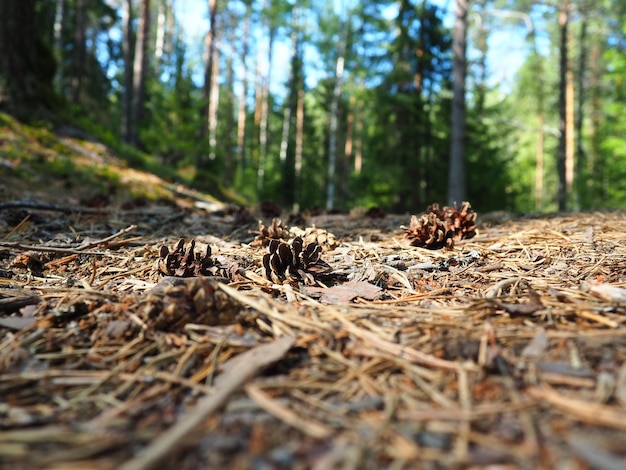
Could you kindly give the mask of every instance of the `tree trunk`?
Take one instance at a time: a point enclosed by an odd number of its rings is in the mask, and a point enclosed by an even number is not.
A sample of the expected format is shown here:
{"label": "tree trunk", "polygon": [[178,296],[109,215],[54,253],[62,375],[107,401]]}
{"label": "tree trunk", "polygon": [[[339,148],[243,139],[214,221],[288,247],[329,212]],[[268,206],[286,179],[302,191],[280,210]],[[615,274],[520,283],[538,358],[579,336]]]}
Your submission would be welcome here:
{"label": "tree trunk", "polygon": [[219,101],[219,85],[218,81],[219,67],[219,40],[216,35],[214,37],[215,46],[213,49],[213,56],[211,60],[212,67],[211,78],[208,117],[209,145],[209,160],[213,160],[216,158],[217,140],[218,115]]}
{"label": "tree trunk", "polygon": [[[228,150],[224,156],[224,180],[227,186],[232,184],[234,176],[235,160],[236,154],[232,151],[236,144],[234,139],[236,126],[236,117],[234,113],[234,106],[235,98],[234,85],[235,81],[234,62],[235,52],[233,44],[232,33],[231,37],[228,41],[231,45],[231,52],[227,57],[225,61],[225,74],[226,82],[224,85],[226,92],[224,98],[227,103],[224,119],[226,123],[225,146]],[[232,28],[226,28],[226,30],[232,30]]]}
{"label": "tree trunk", "polygon": [[246,115],[246,98],[248,83],[248,71],[247,66],[248,46],[248,42],[250,18],[250,13],[251,9],[249,5],[246,8],[243,31],[241,60],[242,66],[242,89],[239,97],[238,108],[237,143],[237,157],[239,166],[243,169],[245,165],[245,137]]}
{"label": "tree trunk", "polygon": [[209,31],[205,37],[205,50],[204,54],[205,60],[204,83],[203,88],[203,100],[205,104],[202,108],[202,115],[208,122],[203,122],[200,131],[200,135],[204,137],[210,124],[208,121],[209,119],[209,106],[212,84],[213,65],[212,61],[215,55],[214,53],[216,37],[216,30],[215,26],[216,22],[217,0],[208,0],[209,16]]}
{"label": "tree trunk", "polygon": [[592,48],[590,54],[590,81],[589,86],[590,92],[589,113],[590,117],[589,130],[589,156],[587,160],[587,173],[589,177],[587,181],[587,193],[588,191],[591,207],[595,208],[601,201],[598,196],[599,180],[598,166],[597,164],[599,156],[601,152],[601,139],[598,130],[602,121],[602,102],[601,98],[602,94],[601,88],[603,69],[601,62],[602,53],[600,46],[596,43]]}
{"label": "tree trunk", "polygon": [[462,202],[466,197],[465,152],[466,119],[465,90],[466,64],[466,46],[467,16],[469,0],[456,0],[456,18],[453,36],[454,64],[453,77],[453,91],[451,139],[451,146],[449,164],[448,195],[448,204],[453,205]]}
{"label": "tree trunk", "polygon": [[567,147],[567,105],[566,101],[567,89],[568,49],[567,51],[568,27],[568,0],[561,0],[559,16],[560,38],[560,55],[559,78],[559,98],[558,103],[560,123],[559,128],[560,133],[557,160],[558,187],[557,200],[559,212],[567,210],[567,186],[566,169]]}
{"label": "tree trunk", "polygon": [[122,134],[124,141],[128,143],[131,141],[132,125],[132,103],[133,81],[133,70],[132,65],[133,61],[132,48],[133,41],[132,20],[132,0],[124,0],[122,10],[122,24],[123,32],[122,47],[124,67],[123,77],[124,83],[124,87],[122,101]]}
{"label": "tree trunk", "polygon": [[[476,112],[478,119],[482,122],[484,115],[485,104],[487,89],[487,82],[488,78],[487,73],[488,47],[488,34],[487,29],[482,22],[477,33],[477,44],[476,46],[479,52],[478,67],[479,69],[476,87]],[[484,11],[485,2],[482,2],[483,10]]]}
{"label": "tree trunk", "polygon": [[566,79],[566,149],[565,172],[567,203],[568,209],[576,208],[577,204],[577,195],[574,187],[575,153],[575,139],[574,141],[575,117],[574,90],[574,78],[570,60],[568,60]]}
{"label": "tree trunk", "polygon": [[536,36],[533,29],[533,52],[536,62],[537,98],[537,132],[536,155],[535,182],[535,211],[542,211],[544,204],[544,150],[545,140],[544,127],[545,123],[544,108],[544,89],[543,66],[543,59],[540,55],[537,47]]}
{"label": "tree trunk", "polygon": [[348,169],[350,166],[350,159],[351,161],[354,145],[354,130],[355,112],[356,98],[354,94],[350,96],[347,113],[346,128],[346,136],[344,148],[344,153],[345,159],[348,164]]}
{"label": "tree trunk", "polygon": [[55,63],[52,50],[44,43],[37,28],[35,0],[8,1],[4,0],[0,2],[0,109],[10,113],[21,119],[26,119],[34,117],[37,111],[54,109],[55,97],[53,87],[53,83],[55,72]]}
{"label": "tree trunk", "polygon": [[165,40],[166,18],[167,10],[166,0],[159,0],[157,18],[157,28],[155,42],[155,57],[159,63],[159,66],[163,56],[164,52]]}
{"label": "tree trunk", "polygon": [[297,98],[302,68],[299,22],[299,9],[297,5],[293,7],[292,14],[292,28],[291,37],[292,43],[291,66],[291,70],[289,82],[288,101],[285,107],[282,137],[280,151],[280,158],[282,169],[282,192],[284,205],[288,207],[292,205],[295,201],[295,163],[294,159],[295,155],[294,149],[289,148],[291,128],[291,122],[297,111]]}
{"label": "tree trunk", "polygon": [[289,82],[289,100],[284,109],[281,142],[279,155],[280,163],[284,166],[287,159],[287,155],[289,139],[292,112],[292,104],[295,103],[296,83],[296,72],[295,68],[297,56],[298,42],[298,34],[296,30],[297,22],[297,7],[294,7],[292,14],[291,51],[291,57],[290,62],[291,68]]}
{"label": "tree trunk", "polygon": [[[63,27],[65,15],[65,0],[57,0],[53,29],[54,47],[54,54],[57,64],[61,64],[63,59]],[[62,66],[57,67],[56,82],[58,91],[62,91],[62,81],[63,83]]]}
{"label": "tree trunk", "polygon": [[354,171],[356,175],[360,175],[362,171],[363,163],[363,137],[362,139],[363,131],[363,120],[359,117],[356,124],[356,139],[355,148],[354,167]]}
{"label": "tree trunk", "polygon": [[326,207],[328,211],[332,210],[334,206],[335,188],[336,157],[337,149],[337,134],[338,124],[339,102],[341,96],[344,65],[345,48],[341,42],[339,48],[339,53],[336,64],[336,71],[334,88],[330,112],[329,137],[329,158]]}
{"label": "tree trunk", "polygon": [[271,73],[275,28],[271,26],[269,27],[268,50],[268,66],[266,75],[264,81],[262,92],[262,98],[260,119],[259,144],[259,158],[257,176],[257,190],[260,194],[264,185],[264,169],[267,158],[267,153],[269,142],[269,92]]}
{"label": "tree trunk", "polygon": [[297,98],[296,117],[296,136],[295,147],[294,170],[294,203],[292,209],[294,213],[299,213],[300,208],[299,201],[300,199],[301,175],[303,156],[304,124],[304,83],[302,82],[298,90]]}
{"label": "tree trunk", "polygon": [[145,93],[145,81],[147,65],[147,46],[149,37],[150,21],[150,0],[141,0],[140,7],[140,13],[135,50],[133,69],[133,89],[132,112],[131,129],[129,141],[131,145],[139,146],[139,127],[142,117],[144,105]]}
{"label": "tree trunk", "polygon": [[576,112],[575,127],[576,144],[575,161],[575,193],[577,198],[576,202],[577,208],[581,203],[587,207],[587,199],[585,191],[585,185],[581,185],[583,174],[583,168],[586,157],[583,145],[583,138],[582,131],[584,119],[584,112],[586,89],[585,85],[587,46],[587,19],[584,15],[581,20],[581,26],[579,40],[579,58],[577,78],[578,94],[578,100]]}
{"label": "tree trunk", "polygon": [[74,104],[80,104],[83,80],[85,72],[86,50],[86,41],[87,19],[85,0],[77,0],[76,7],[76,22],[74,26],[74,49],[72,59],[71,94],[71,99]]}

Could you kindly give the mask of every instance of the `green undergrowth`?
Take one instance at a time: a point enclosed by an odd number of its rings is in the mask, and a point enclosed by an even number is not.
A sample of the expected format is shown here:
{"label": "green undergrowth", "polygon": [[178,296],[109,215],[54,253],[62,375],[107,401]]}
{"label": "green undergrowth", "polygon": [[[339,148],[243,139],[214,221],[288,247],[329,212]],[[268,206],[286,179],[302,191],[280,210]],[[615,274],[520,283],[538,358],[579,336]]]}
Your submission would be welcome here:
{"label": "green undergrowth", "polygon": [[[106,133],[96,125],[85,120],[78,120],[69,125],[53,125],[47,122],[25,124],[4,113],[0,113],[0,163],[1,199],[17,199],[49,197],[54,200],[83,200],[96,196],[107,196],[111,202],[122,203],[135,198],[158,199],[174,199],[174,195],[167,185],[167,181],[184,182],[179,175],[160,164],[158,160],[116,140],[114,136]],[[215,200],[208,196],[206,200]]]}

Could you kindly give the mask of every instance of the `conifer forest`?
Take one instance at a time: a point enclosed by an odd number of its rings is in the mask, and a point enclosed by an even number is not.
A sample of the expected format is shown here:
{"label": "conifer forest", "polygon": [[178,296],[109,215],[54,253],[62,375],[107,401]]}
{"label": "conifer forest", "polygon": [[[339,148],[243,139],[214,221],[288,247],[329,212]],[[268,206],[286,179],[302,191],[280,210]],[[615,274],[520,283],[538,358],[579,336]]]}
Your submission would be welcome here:
{"label": "conifer forest", "polygon": [[281,1],[277,0],[5,0],[0,6],[0,109],[30,122],[69,122],[100,141],[120,150],[130,165],[143,165],[173,182],[180,182],[224,200],[250,205],[271,200],[290,210],[313,208],[344,211],[354,207],[381,207],[393,213],[418,211],[434,201],[452,204],[468,199],[480,211],[505,210],[521,213],[587,210],[624,207],[626,191],[625,35],[626,4],[618,0],[454,0]]}
{"label": "conifer forest", "polygon": [[201,469],[270,470],[625,469],[626,459],[626,0],[0,0],[0,469],[196,470]]}

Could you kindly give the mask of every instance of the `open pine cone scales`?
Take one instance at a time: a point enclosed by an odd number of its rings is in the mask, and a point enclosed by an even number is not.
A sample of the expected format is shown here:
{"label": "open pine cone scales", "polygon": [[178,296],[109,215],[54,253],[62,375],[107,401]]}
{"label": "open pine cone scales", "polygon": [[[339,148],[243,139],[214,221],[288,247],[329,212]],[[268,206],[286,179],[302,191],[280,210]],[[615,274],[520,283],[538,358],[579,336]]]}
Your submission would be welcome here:
{"label": "open pine cone scales", "polygon": [[471,208],[469,202],[463,202],[459,208],[444,206],[442,210],[436,203],[429,206],[424,213],[419,216],[412,216],[409,228],[405,229],[405,236],[413,246],[435,249],[446,247],[452,247],[457,241],[474,237],[477,233],[475,224],[477,215]]}
{"label": "open pine cone scales", "polygon": [[288,278],[292,279],[301,280],[308,285],[315,285],[315,276],[329,274],[333,269],[321,259],[322,248],[318,243],[314,242],[305,245],[301,237],[296,237],[289,243],[284,242],[274,239],[270,240],[269,247],[269,253],[265,254],[263,258],[263,265],[265,269],[268,280],[272,280],[276,279],[279,283],[285,282]]}

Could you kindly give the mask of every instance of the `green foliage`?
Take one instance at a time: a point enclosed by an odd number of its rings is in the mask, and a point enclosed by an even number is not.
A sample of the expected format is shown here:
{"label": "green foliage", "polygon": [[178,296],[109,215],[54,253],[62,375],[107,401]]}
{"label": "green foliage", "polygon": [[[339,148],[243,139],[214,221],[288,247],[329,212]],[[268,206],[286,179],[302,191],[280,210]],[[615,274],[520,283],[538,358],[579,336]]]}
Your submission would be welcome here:
{"label": "green foliage", "polygon": [[[181,181],[221,198],[248,204],[270,199],[291,208],[295,202],[302,208],[325,205],[329,177],[335,182],[335,208],[346,210],[354,206],[381,206],[397,212],[418,212],[430,203],[446,201],[450,139],[452,49],[450,28],[444,26],[444,11],[430,2],[377,0],[343,4],[348,10],[340,13],[332,2],[270,2],[240,0],[221,4],[218,10],[219,68],[219,101],[216,143],[210,147],[199,68],[198,50],[188,51],[179,24],[168,24],[169,42],[161,59],[151,58],[147,72],[145,109],[138,128],[140,145],[136,149],[120,142],[124,88],[119,12],[112,2],[66,0],[60,50],[56,50],[53,31],[56,2],[35,0],[37,27],[42,35],[41,70],[49,75],[53,69],[46,53],[55,48],[58,64],[55,86],[65,103],[55,122],[77,126],[121,155],[128,166],[145,169],[171,180]],[[472,4],[473,12],[481,15],[480,31],[470,21],[469,44],[472,54],[468,70],[466,141],[468,199],[478,211],[504,209],[521,212],[556,210],[556,153],[558,138],[558,31],[553,6],[524,1],[497,3],[497,8],[527,12],[533,19],[534,31],[526,46],[529,52],[510,93],[493,90],[482,58],[491,42],[482,40],[500,20],[489,14],[491,2]],[[576,201],[581,209],[624,206],[626,195],[626,81],[624,6],[616,0],[605,0],[599,8],[585,2],[571,16],[570,61],[576,78],[581,45],[577,43],[582,14],[590,21],[587,68],[583,70],[585,103],[581,150],[577,156]],[[267,152],[261,152],[256,60],[268,51],[256,50],[270,34],[283,53],[294,32],[300,46],[288,65],[282,57],[278,69],[294,71],[285,81],[286,93],[270,93]],[[247,45],[248,86],[245,110],[246,133],[243,148],[238,150],[237,125],[241,62],[244,52],[243,27],[248,17],[253,39]],[[335,66],[340,55],[345,57],[345,72],[337,108],[336,163],[334,174],[329,176],[330,117],[334,110]],[[62,179],[79,170],[70,159],[49,159],[45,152],[34,153],[30,165],[48,165],[50,174]],[[296,172],[296,96],[304,86],[304,122],[301,170]],[[65,157],[68,151],[47,129],[28,131],[36,141]],[[544,174],[541,201],[535,201],[539,135],[543,135]],[[291,118],[286,153],[280,159],[285,110],[290,109]],[[4,157],[22,159],[18,145],[4,145]],[[115,177],[91,168],[91,177],[116,185]],[[597,19],[594,7],[612,11],[612,22]],[[514,27],[520,16],[511,15],[497,27]],[[156,43],[156,22],[154,17],[148,48]],[[298,22],[292,22],[294,11],[302,13]],[[30,94],[32,81],[21,87]],[[547,47],[537,47],[543,37]],[[81,40],[81,24],[87,36]]]}

